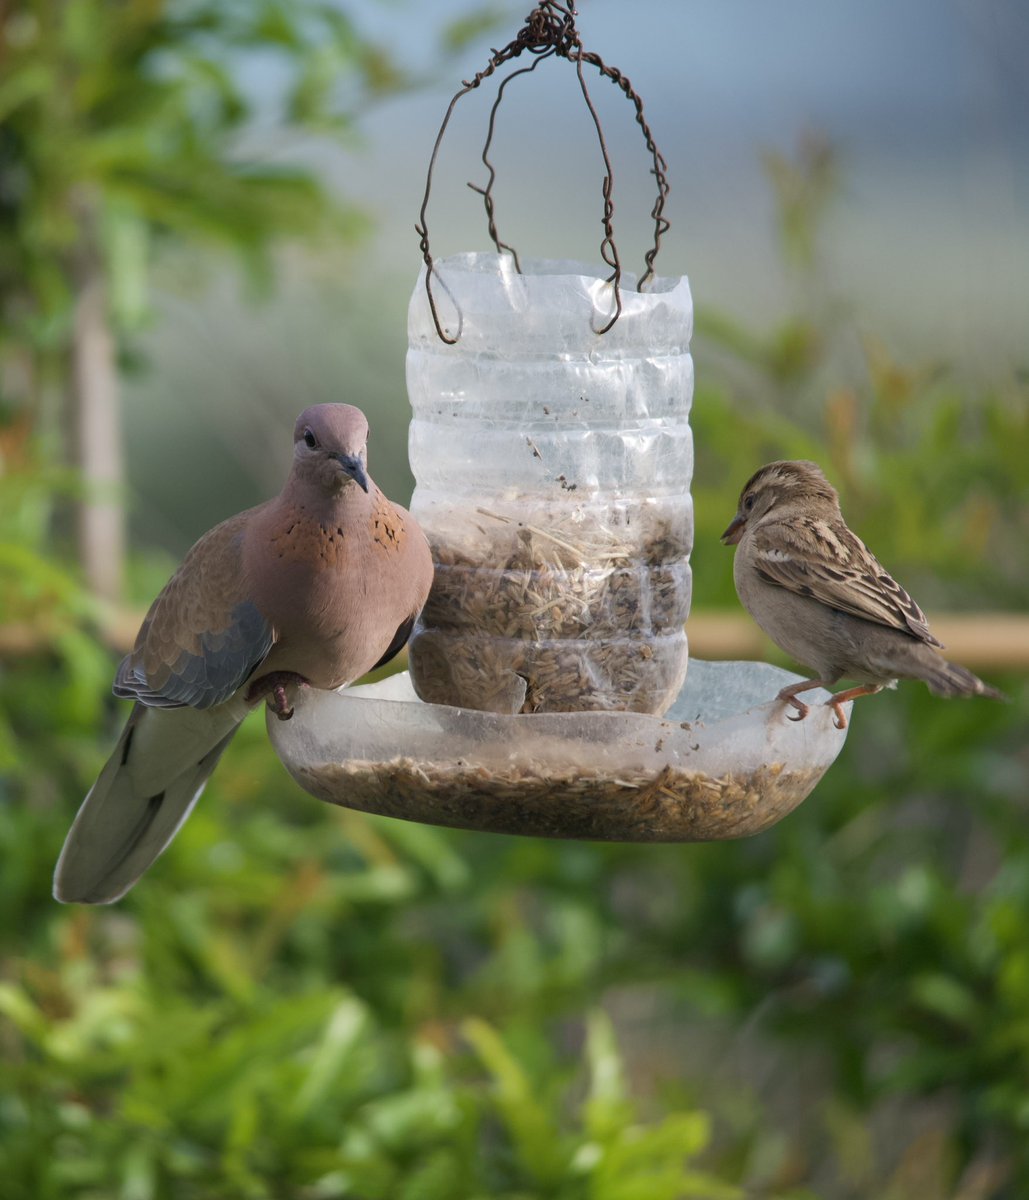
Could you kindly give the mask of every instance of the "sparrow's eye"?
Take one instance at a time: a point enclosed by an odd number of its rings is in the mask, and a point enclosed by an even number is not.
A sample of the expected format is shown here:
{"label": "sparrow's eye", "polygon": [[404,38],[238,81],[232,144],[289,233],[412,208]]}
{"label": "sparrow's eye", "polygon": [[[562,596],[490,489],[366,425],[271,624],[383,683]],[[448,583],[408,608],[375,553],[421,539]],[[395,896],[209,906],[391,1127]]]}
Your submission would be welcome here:
{"label": "sparrow's eye", "polygon": [[306,428],[303,435],[303,439],[306,445],[310,448],[315,448],[318,444],[316,436],[310,428]]}
{"label": "sparrow's eye", "polygon": [[745,497],[743,504],[744,510],[749,512],[753,507],[755,500],[754,494],[752,493]]}

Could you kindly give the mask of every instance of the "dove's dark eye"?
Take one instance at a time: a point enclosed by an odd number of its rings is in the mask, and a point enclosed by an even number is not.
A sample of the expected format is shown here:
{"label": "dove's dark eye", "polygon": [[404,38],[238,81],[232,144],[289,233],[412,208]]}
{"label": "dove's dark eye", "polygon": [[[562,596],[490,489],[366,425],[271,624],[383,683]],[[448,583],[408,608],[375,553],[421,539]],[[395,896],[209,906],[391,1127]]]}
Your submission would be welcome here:
{"label": "dove's dark eye", "polygon": [[306,428],[303,435],[303,439],[306,445],[310,448],[315,448],[318,444],[316,436],[310,428]]}

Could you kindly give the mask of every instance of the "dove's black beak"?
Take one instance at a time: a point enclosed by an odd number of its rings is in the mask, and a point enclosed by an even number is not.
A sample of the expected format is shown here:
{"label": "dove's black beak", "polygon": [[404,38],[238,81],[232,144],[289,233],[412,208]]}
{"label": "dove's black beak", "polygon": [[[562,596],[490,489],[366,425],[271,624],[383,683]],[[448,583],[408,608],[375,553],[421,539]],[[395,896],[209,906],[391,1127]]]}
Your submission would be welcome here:
{"label": "dove's black beak", "polygon": [[362,461],[359,456],[336,453],[331,456],[339,463],[344,473],[354,480],[366,494],[369,490],[369,481]]}
{"label": "dove's black beak", "polygon": [[737,514],[721,536],[720,541],[726,545],[734,545],[738,543],[742,537],[746,524],[745,518]]}

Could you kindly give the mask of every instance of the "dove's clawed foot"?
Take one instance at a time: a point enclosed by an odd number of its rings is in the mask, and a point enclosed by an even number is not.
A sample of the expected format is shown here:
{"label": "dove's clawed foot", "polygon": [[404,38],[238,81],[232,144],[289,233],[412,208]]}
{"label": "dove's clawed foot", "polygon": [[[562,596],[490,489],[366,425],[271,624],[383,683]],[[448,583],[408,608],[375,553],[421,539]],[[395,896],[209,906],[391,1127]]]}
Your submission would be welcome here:
{"label": "dove's clawed foot", "polygon": [[287,688],[294,688],[308,686],[308,681],[298,674],[286,671],[268,673],[250,685],[246,697],[247,702],[253,704],[258,702],[263,698],[267,698],[268,707],[283,721],[291,719],[294,714],[294,708],[289,699]]}
{"label": "dove's clawed foot", "polygon": [[275,684],[272,690],[271,697],[268,702],[270,706],[275,712],[279,720],[290,720],[294,714],[294,708],[289,702],[284,684]]}

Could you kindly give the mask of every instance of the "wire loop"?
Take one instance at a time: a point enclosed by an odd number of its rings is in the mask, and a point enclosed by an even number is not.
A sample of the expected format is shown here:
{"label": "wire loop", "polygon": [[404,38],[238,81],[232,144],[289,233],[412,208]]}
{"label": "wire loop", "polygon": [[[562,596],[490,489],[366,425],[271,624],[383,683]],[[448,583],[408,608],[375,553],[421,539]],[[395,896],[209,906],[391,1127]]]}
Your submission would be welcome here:
{"label": "wire loop", "polygon": [[604,334],[612,328],[622,311],[621,287],[622,267],[613,232],[613,170],[599,116],[593,103],[583,71],[583,62],[596,67],[602,76],[610,80],[631,101],[653,163],[651,170],[657,186],[657,197],[650,214],[654,224],[653,244],[644,256],[645,270],[637,285],[641,292],[654,274],[654,264],[664,234],[670,227],[663,210],[670,188],[666,175],[667,164],[657,147],[643,111],[643,102],[625,75],[604,63],[600,56],[584,49],[575,25],[576,7],[560,0],[541,0],[514,39],[500,50],[493,49],[486,67],[467,80],[451,99],[435,141],[429,163],[423,199],[415,228],[426,269],[425,282],[428,301],[438,336],[446,344],[455,344],[461,333],[449,337],[443,328],[433,293],[434,261],[430,252],[427,213],[437,159],[446,130],[458,101],[526,51],[536,57],[531,65],[514,70],[501,81],[490,114],[481,158],[489,174],[485,187],[469,182],[468,186],[483,198],[489,235],[499,253],[507,252],[512,256],[516,270],[522,272],[517,250],[499,238],[493,191],[497,173],[490,157],[498,110],[509,82],[518,77],[533,72],[542,60],[556,56],[575,63],[580,90],[595,127],[604,164],[601,257],[612,273],[608,278],[614,289],[614,310],[609,320],[595,333]]}

